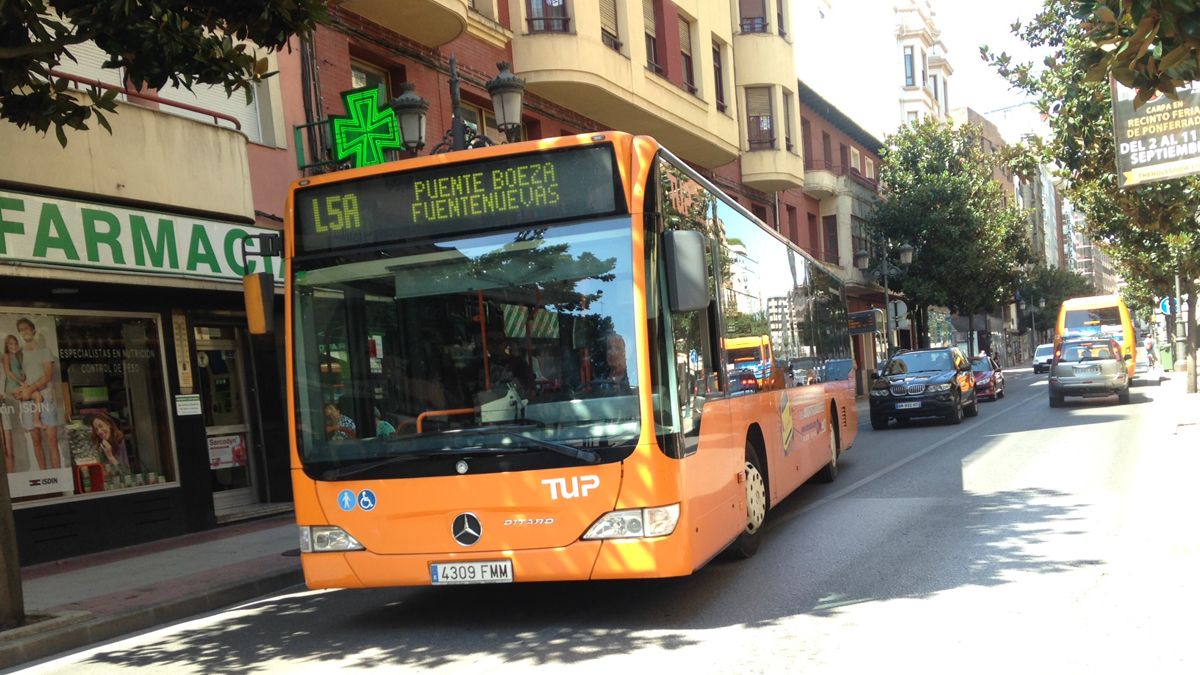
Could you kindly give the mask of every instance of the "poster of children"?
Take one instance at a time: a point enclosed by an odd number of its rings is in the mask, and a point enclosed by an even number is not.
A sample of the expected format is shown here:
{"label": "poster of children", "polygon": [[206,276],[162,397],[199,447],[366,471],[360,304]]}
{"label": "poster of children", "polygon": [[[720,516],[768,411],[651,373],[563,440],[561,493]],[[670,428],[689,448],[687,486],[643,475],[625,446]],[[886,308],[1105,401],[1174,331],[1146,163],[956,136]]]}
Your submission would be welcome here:
{"label": "poster of children", "polygon": [[0,337],[3,341],[3,352],[0,356],[0,377],[3,383],[0,401],[0,418],[3,430],[3,451],[11,495],[15,498],[48,494],[71,493],[74,489],[66,435],[63,431],[66,413],[61,396],[61,377],[55,319],[49,315],[0,313]]}

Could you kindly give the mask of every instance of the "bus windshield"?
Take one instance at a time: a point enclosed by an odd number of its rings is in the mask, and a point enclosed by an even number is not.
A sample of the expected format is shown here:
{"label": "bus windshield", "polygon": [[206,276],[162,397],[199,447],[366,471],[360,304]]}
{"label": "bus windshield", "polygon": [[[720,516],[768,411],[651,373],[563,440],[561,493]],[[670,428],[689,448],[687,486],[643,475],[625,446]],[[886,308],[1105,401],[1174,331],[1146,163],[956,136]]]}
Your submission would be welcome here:
{"label": "bus windshield", "polygon": [[1096,334],[1117,335],[1123,334],[1123,324],[1118,307],[1114,306],[1086,309],[1068,309],[1065,313],[1065,328],[1064,335],[1092,335]]}
{"label": "bus windshield", "polygon": [[355,467],[379,466],[379,476],[455,474],[457,460],[472,458],[471,473],[580,464],[579,450],[593,461],[615,461],[627,455],[640,432],[634,336],[634,288],[631,264],[632,233],[628,217],[616,217],[408,245],[401,244],[294,263],[294,333],[300,457],[308,473],[328,479],[357,472]]}

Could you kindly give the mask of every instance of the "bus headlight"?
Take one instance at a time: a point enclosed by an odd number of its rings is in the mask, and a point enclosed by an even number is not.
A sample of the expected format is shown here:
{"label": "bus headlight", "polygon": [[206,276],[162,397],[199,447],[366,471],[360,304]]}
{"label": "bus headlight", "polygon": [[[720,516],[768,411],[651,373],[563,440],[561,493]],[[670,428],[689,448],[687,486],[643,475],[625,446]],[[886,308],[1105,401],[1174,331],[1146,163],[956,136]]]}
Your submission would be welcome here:
{"label": "bus headlight", "polygon": [[590,527],[583,537],[584,540],[666,536],[673,533],[678,521],[680,509],[679,503],[667,506],[615,511],[605,514]]}
{"label": "bus headlight", "polygon": [[341,528],[336,526],[300,526],[300,549],[302,553],[329,552],[364,550],[364,546],[351,535]]}

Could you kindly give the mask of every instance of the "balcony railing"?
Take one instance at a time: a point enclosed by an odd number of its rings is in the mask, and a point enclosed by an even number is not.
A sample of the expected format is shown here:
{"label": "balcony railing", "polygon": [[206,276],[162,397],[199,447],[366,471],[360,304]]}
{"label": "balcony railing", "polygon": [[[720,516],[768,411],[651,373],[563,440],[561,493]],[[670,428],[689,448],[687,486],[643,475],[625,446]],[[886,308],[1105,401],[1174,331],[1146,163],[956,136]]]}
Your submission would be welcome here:
{"label": "balcony railing", "polygon": [[238,119],[230,115],[181,102],[169,100],[153,94],[140,92],[127,87],[114,85],[97,80],[51,69],[50,73],[53,77],[68,80],[77,84],[120,92],[131,98],[153,102],[158,104],[177,108],[203,115],[212,117],[214,123],[219,125],[218,120],[224,120],[230,122],[237,130],[241,131],[241,124]]}
{"label": "balcony railing", "polygon": [[754,151],[775,150],[775,139],[773,136],[768,138],[752,138],[748,140],[749,150]]}
{"label": "balcony railing", "polygon": [[769,24],[766,17],[742,17],[740,23],[740,31],[743,33],[764,33],[769,32]]}
{"label": "balcony railing", "polygon": [[570,17],[527,17],[527,22],[529,33],[566,33],[570,32]]}
{"label": "balcony railing", "polygon": [[845,167],[842,165],[824,161],[825,160],[814,160],[806,158],[804,165],[805,171],[826,171],[834,174],[840,176],[845,174]]}

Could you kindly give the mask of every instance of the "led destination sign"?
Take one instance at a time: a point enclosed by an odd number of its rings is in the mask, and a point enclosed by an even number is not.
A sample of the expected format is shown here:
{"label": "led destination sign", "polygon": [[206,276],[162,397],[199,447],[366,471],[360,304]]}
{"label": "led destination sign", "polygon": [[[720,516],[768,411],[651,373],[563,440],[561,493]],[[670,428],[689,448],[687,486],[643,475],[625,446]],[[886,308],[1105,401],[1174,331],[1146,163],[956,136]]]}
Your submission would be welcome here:
{"label": "led destination sign", "polygon": [[310,253],[377,244],[410,238],[491,229],[502,229],[548,221],[616,213],[624,207],[618,193],[611,146],[594,146],[585,148],[531,154],[429,169],[381,175],[342,183],[324,185],[297,191],[295,206],[298,252]]}

